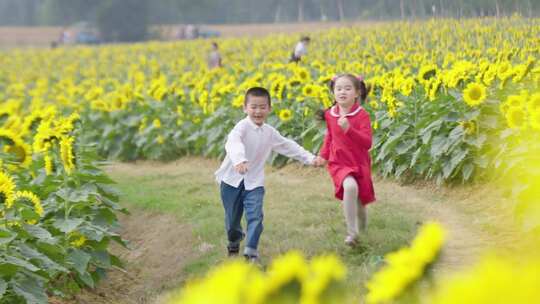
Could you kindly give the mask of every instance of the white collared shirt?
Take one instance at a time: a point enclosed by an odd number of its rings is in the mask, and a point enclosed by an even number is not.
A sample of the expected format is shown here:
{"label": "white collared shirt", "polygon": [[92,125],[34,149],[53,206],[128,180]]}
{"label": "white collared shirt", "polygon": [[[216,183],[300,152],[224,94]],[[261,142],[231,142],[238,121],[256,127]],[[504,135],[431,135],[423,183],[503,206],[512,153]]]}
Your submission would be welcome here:
{"label": "white collared shirt", "polygon": [[[264,185],[264,167],[266,162],[272,151],[279,153],[307,164],[311,164],[316,156],[307,151],[294,141],[284,137],[272,126],[265,124],[261,126],[256,125],[248,116],[237,123],[228,136],[225,146],[226,156],[219,169],[215,173],[217,183],[223,182],[234,187],[238,187],[243,179],[245,189],[250,190]],[[234,166],[245,161],[247,162],[248,172],[242,175],[234,170]]]}
{"label": "white collared shirt", "polygon": [[[340,110],[338,105],[335,105],[331,107],[330,111],[330,115],[334,116],[335,117],[340,117],[339,110]],[[345,116],[353,116],[360,112],[363,108],[362,106],[358,105],[358,106],[355,110],[344,115]]]}

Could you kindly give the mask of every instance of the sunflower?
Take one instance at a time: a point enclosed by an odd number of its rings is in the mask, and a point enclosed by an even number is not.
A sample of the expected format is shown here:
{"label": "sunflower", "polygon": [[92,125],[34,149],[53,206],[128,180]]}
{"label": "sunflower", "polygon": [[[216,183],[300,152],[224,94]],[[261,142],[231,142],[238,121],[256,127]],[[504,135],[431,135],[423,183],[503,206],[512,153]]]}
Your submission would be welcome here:
{"label": "sunflower", "polygon": [[402,94],[405,96],[410,96],[413,90],[415,83],[413,78],[406,78],[401,84],[399,88],[401,94]]}
{"label": "sunflower", "polygon": [[48,151],[51,147],[61,136],[57,129],[53,126],[51,121],[42,121],[39,126],[37,130],[35,137],[34,135],[33,150],[35,152],[43,152]]}
{"label": "sunflower", "polygon": [[463,92],[463,98],[466,104],[467,104],[472,107],[479,105],[485,100],[486,96],[486,87],[479,83],[469,83]]}
{"label": "sunflower", "polygon": [[281,109],[279,113],[279,117],[281,121],[286,122],[292,119],[293,114],[291,110],[287,109]]}
{"label": "sunflower", "polygon": [[17,135],[11,131],[4,129],[0,129],[0,144],[4,143],[4,152],[12,154],[16,157],[15,161],[26,167],[30,164],[31,160],[31,147],[26,143]]}
{"label": "sunflower", "polygon": [[540,93],[536,93],[531,95],[527,103],[527,107],[530,112],[540,112]]}
{"label": "sunflower", "polygon": [[165,140],[163,136],[161,135],[159,135],[156,140],[157,143],[161,145],[165,142]]}
{"label": "sunflower", "polygon": [[483,74],[483,78],[482,79],[484,84],[488,86],[492,83],[497,75],[497,72],[495,68],[490,68]]}
{"label": "sunflower", "polygon": [[236,108],[240,108],[243,107],[244,103],[244,96],[240,95],[239,95],[235,97],[232,102],[232,106]]}
{"label": "sunflower", "polygon": [[270,89],[270,92],[272,96],[278,99],[280,99],[283,97],[283,93],[285,88],[285,84],[284,82],[280,80],[277,80],[273,82]]}
{"label": "sunflower", "polygon": [[70,244],[74,246],[79,248],[83,246],[85,244],[87,239],[86,238],[84,235],[81,235],[78,239],[71,241]]}
{"label": "sunflower", "polygon": [[506,104],[511,108],[522,108],[525,102],[522,95],[511,95],[507,97]]}
{"label": "sunflower", "polygon": [[515,129],[521,129],[525,127],[527,120],[526,122],[527,115],[526,117],[526,113],[522,108],[514,107],[510,107],[507,113],[506,114],[506,119],[509,127]]}
{"label": "sunflower", "polygon": [[65,117],[61,117],[56,120],[55,127],[56,131],[62,134],[66,135],[73,131],[75,127],[74,123],[80,122],[80,115],[75,112],[70,115],[71,116]]}
{"label": "sunflower", "polygon": [[91,109],[94,110],[98,111],[107,112],[111,111],[111,110],[107,104],[103,99],[99,98],[94,100],[91,102]]}
{"label": "sunflower", "polygon": [[389,62],[394,62],[392,61],[396,60],[396,55],[394,53],[390,52],[388,52],[384,58],[384,61]]}
{"label": "sunflower", "polygon": [[84,96],[84,97],[87,101],[91,101],[96,99],[103,95],[104,91],[102,87],[98,86],[96,86],[88,90]]}
{"label": "sunflower", "polygon": [[75,161],[74,163],[75,158],[73,152],[73,144],[74,138],[72,137],[67,136],[63,136],[60,142],[60,152],[63,165],[65,170],[67,174],[71,174],[73,170],[75,167]]}
{"label": "sunflower", "polygon": [[31,149],[30,145],[27,144],[21,141],[21,142],[14,145],[8,146],[6,146],[5,152],[15,155],[16,159],[15,161],[19,163],[20,163],[21,166],[26,167],[31,164]]}
{"label": "sunflower", "polygon": [[309,267],[305,259],[301,253],[296,251],[292,251],[274,260],[269,268],[266,287],[267,292],[270,294],[277,292],[281,289],[293,285],[298,285],[300,288],[301,282],[304,282],[309,273]]}
{"label": "sunflower", "polygon": [[291,78],[288,82],[289,87],[290,86],[294,86],[298,85],[302,82],[301,79],[294,77],[295,78]]}
{"label": "sunflower", "polygon": [[161,128],[162,125],[160,120],[158,119],[160,118],[157,118],[153,120],[153,124],[154,128],[158,129]]}
{"label": "sunflower", "polygon": [[300,80],[303,82],[309,81],[311,77],[309,72],[306,68],[302,68],[300,67],[295,70],[295,76]]}
{"label": "sunflower", "polygon": [[0,128],[0,144],[10,145],[14,145],[15,144],[17,139],[17,135],[13,132],[10,130],[2,128],[1,130]]}
{"label": "sunflower", "polygon": [[13,180],[10,176],[5,173],[0,171],[0,202],[1,202],[5,204],[7,208],[10,208],[13,203],[13,199],[14,191],[16,186]]}
{"label": "sunflower", "polygon": [[40,123],[43,119],[43,116],[38,112],[36,111],[31,114],[25,117],[23,124],[23,135],[33,132],[36,130]]}
{"label": "sunflower", "polygon": [[508,103],[500,103],[499,108],[500,112],[504,115],[506,115],[506,114],[510,107],[509,107]]}
{"label": "sunflower", "polygon": [[418,75],[418,80],[422,82],[430,80],[432,78],[437,75],[437,66],[433,64],[429,64],[421,67],[419,72]]}
{"label": "sunflower", "polygon": [[476,124],[475,122],[471,120],[472,121],[461,121],[459,124],[463,127],[465,134],[469,135],[474,133],[476,130]]}
{"label": "sunflower", "polygon": [[531,127],[535,130],[540,130],[540,111],[535,111],[537,112],[532,112],[530,115],[530,121]]}
{"label": "sunflower", "polygon": [[13,202],[18,202],[16,201],[22,200],[30,202],[34,207],[35,212],[40,216],[43,216],[44,212],[44,210],[41,204],[41,202],[38,196],[33,193],[29,191],[17,191],[13,196]]}
{"label": "sunflower", "polygon": [[512,68],[510,63],[506,61],[499,63],[497,71],[497,74],[500,80],[505,80],[512,75]]}
{"label": "sunflower", "polygon": [[527,74],[529,70],[527,65],[524,64],[516,66],[513,70],[512,73],[514,76],[512,80],[515,83],[517,83],[523,80],[523,79]]}
{"label": "sunflower", "polygon": [[44,167],[46,174],[46,175],[50,175],[54,172],[55,168],[54,163],[52,157],[48,154],[47,153],[44,157]]}
{"label": "sunflower", "polygon": [[312,97],[316,97],[318,96],[318,92],[315,86],[310,84],[307,84],[303,87],[302,92],[304,96]]}

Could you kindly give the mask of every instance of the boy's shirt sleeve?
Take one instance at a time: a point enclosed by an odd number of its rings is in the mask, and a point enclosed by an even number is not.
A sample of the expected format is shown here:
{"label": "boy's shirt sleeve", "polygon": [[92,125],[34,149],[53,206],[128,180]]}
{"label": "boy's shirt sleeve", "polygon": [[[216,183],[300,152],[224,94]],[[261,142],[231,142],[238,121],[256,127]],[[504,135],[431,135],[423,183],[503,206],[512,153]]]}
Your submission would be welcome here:
{"label": "boy's shirt sleeve", "polygon": [[245,147],[242,139],[245,132],[245,125],[241,122],[234,127],[228,135],[227,140],[225,145],[225,149],[234,166],[247,161],[245,154]]}
{"label": "boy's shirt sleeve", "polygon": [[283,137],[277,130],[273,129],[271,141],[272,150],[278,153],[297,160],[306,164],[310,164],[315,160],[315,155],[306,150],[293,140]]}

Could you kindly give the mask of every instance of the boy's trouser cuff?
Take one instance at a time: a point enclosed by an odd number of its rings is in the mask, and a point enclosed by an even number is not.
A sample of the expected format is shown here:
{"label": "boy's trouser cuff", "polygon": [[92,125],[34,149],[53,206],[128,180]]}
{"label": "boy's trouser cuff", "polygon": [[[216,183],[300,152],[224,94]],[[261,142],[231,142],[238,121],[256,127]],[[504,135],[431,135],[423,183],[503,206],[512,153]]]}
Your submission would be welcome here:
{"label": "boy's trouser cuff", "polygon": [[249,247],[245,247],[244,251],[244,255],[251,256],[253,256],[258,257],[258,253],[257,249],[254,249]]}

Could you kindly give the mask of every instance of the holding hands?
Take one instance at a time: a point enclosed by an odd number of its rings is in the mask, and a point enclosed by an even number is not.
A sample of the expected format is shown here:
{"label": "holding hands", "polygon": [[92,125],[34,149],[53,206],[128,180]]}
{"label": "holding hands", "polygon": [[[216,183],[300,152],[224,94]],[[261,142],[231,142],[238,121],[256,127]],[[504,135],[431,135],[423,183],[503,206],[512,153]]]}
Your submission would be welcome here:
{"label": "holding hands", "polygon": [[327,161],[327,160],[319,156],[316,156],[316,157],[313,162],[313,166],[317,167],[321,167],[326,165]]}
{"label": "holding hands", "polygon": [[[234,166],[234,170],[238,173],[243,175],[243,174],[247,173],[248,169],[248,164],[247,162],[243,162]],[[323,158],[319,156],[315,156],[317,157],[313,160],[312,165],[316,167],[321,167],[326,165],[327,162],[328,161]]]}

